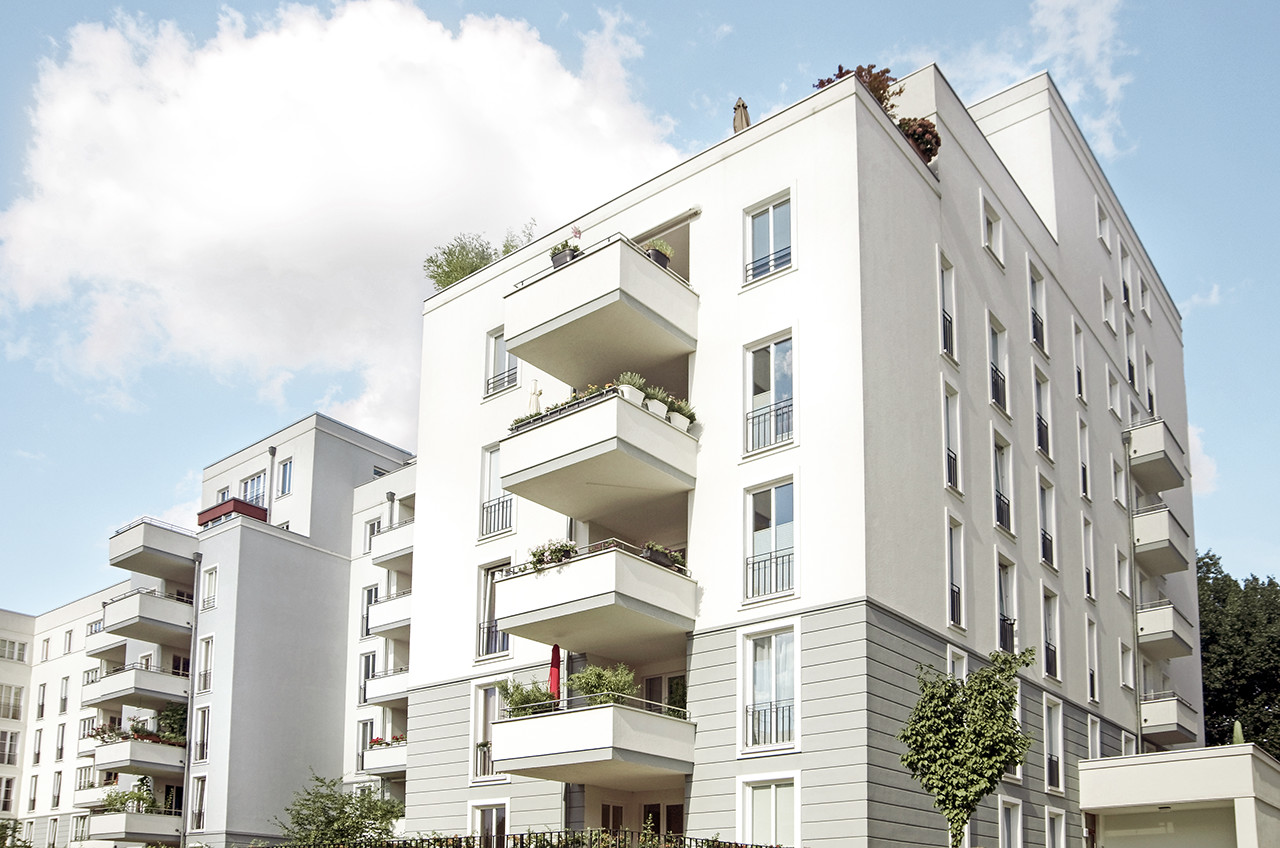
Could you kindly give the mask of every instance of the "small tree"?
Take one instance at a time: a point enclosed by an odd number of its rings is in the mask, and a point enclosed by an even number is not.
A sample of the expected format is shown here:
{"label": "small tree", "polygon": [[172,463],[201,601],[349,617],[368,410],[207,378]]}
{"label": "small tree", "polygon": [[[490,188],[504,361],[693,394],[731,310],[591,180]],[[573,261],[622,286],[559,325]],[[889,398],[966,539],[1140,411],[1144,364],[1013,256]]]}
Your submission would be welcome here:
{"label": "small tree", "polygon": [[499,249],[481,235],[474,233],[460,233],[445,245],[439,246],[424,260],[424,272],[434,283],[437,291],[442,290],[500,258],[530,243],[533,239],[534,219],[530,220],[519,233],[509,229]]}
{"label": "small tree", "polygon": [[3,818],[0,822],[0,848],[32,848],[31,842],[22,837],[20,823],[16,820]]}
{"label": "small tree", "polygon": [[383,798],[371,791],[343,791],[341,779],[321,777],[312,772],[310,786],[294,793],[294,799],[284,810],[285,820],[272,819],[289,842],[298,844],[349,843],[364,840],[384,840],[393,837],[394,822],[404,814],[404,805],[399,801]]}
{"label": "small tree", "polygon": [[966,825],[982,800],[998,786],[1006,769],[1021,762],[1031,742],[1015,718],[1018,670],[1034,662],[1033,647],[1015,655],[998,651],[991,654],[989,666],[973,672],[962,682],[929,666],[918,666],[917,679],[921,694],[898,738],[908,747],[900,760],[925,790],[934,796],[934,804],[948,821],[951,848],[960,848]]}

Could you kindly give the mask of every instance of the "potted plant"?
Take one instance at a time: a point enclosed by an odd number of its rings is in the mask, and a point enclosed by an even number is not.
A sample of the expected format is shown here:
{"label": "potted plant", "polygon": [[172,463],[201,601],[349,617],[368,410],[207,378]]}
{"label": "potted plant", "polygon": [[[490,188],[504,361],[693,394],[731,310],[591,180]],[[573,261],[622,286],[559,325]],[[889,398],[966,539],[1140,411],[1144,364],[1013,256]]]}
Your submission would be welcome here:
{"label": "potted plant", "polygon": [[612,668],[589,665],[584,669],[569,676],[567,681],[570,689],[579,696],[585,697],[588,705],[592,706],[623,703],[629,699],[634,698],[639,688],[634,679],[634,671],[624,664],[619,663]]}
{"label": "potted plant", "polygon": [[573,542],[566,540],[551,540],[544,544],[530,549],[530,564],[536,571],[548,565],[558,564],[576,555],[577,549]]}
{"label": "potted plant", "polygon": [[665,240],[658,238],[648,240],[642,247],[647,251],[649,258],[663,268],[667,268],[671,259],[674,255],[674,248]]}
{"label": "potted plant", "polygon": [[662,387],[650,385],[643,389],[645,400],[644,406],[649,411],[665,420],[668,409],[668,403],[671,399],[670,393]]}
{"label": "potted plant", "polygon": [[941,145],[941,138],[936,126],[933,122],[926,118],[903,118],[898,123],[900,129],[926,163],[932,160],[936,155]]}
{"label": "potted plant", "polygon": [[580,246],[576,243],[581,237],[581,230],[575,225],[571,230],[571,237],[554,246],[550,251],[553,267],[558,268],[575,259],[581,251]]}
{"label": "potted plant", "polygon": [[643,390],[646,383],[645,378],[634,372],[623,372],[616,380],[619,391],[623,398],[637,405],[641,405],[644,399],[644,394]]}
{"label": "potted plant", "polygon": [[541,682],[535,681],[526,685],[512,679],[499,681],[497,685],[498,692],[506,708],[508,717],[514,718],[552,711],[555,707],[549,688]]}
{"label": "potted plant", "polygon": [[672,399],[669,404],[669,421],[680,429],[687,432],[690,426],[696,417],[692,406],[686,399]]}
{"label": "potted plant", "polygon": [[672,550],[653,541],[647,541],[644,545],[644,557],[667,568],[683,568],[686,562],[685,558],[680,552]]}

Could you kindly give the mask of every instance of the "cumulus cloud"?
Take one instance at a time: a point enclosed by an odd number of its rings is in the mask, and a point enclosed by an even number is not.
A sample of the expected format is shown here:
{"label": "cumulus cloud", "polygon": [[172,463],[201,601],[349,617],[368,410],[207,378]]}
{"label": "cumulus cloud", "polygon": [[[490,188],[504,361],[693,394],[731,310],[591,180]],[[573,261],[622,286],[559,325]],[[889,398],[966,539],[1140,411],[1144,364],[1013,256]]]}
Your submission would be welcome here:
{"label": "cumulus cloud", "polygon": [[1203,428],[1189,425],[1188,430],[1193,493],[1199,495],[1207,495],[1217,491],[1217,462],[1205,452],[1202,436]]}
{"label": "cumulus cloud", "polygon": [[1192,311],[1203,308],[1218,306],[1221,302],[1221,290],[1219,284],[1214,284],[1207,293],[1196,293],[1178,304],[1178,308],[1184,318]]}
{"label": "cumulus cloud", "polygon": [[[38,73],[26,167],[30,190],[0,214],[0,329],[8,357],[27,356],[51,362],[50,372],[85,380],[96,394],[126,405],[148,362],[166,362],[249,376],[265,402],[280,402],[297,372],[358,374],[363,391],[323,410],[403,444],[414,444],[422,300],[431,290],[420,269],[424,255],[462,230],[486,233],[493,240],[531,217],[552,227],[676,161],[668,119],[653,115],[630,94],[627,62],[643,54],[625,15],[604,13],[583,36],[583,67],[573,71],[526,22],[471,15],[453,32],[404,0],[349,0],[325,9],[289,4],[254,26],[225,6],[214,38],[195,44],[173,24],[120,14],[110,23],[78,24]],[[29,333],[31,322],[52,314],[50,333]],[[559,179],[566,169],[591,176],[576,183]]]}

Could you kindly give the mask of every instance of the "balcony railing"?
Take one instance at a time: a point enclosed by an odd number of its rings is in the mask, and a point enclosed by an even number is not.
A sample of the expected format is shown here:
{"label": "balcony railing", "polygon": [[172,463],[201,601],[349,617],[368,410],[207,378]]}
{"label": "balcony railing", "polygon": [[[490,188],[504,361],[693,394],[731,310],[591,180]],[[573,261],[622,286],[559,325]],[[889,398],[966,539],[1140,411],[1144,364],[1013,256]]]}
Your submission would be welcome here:
{"label": "balcony railing", "polygon": [[942,310],[942,351],[949,356],[954,357],[955,353],[953,317],[946,310]]}
{"label": "balcony railing", "polygon": [[1037,413],[1036,418],[1036,439],[1037,449],[1047,456],[1050,456],[1049,426],[1048,422],[1041,414]]}
{"label": "balcony railing", "polygon": [[1007,411],[1006,379],[1004,374],[994,363],[990,365],[991,377],[991,401],[997,405],[1000,409]]}
{"label": "balcony railing", "polygon": [[1048,754],[1046,758],[1046,785],[1051,788],[1061,789],[1061,777],[1060,760],[1058,756],[1053,754]]}
{"label": "balcony railing", "polygon": [[512,516],[514,495],[504,493],[498,497],[482,503],[480,513],[480,536],[484,537],[508,530],[512,525]]}
{"label": "balcony railing", "polygon": [[507,388],[515,385],[517,381],[517,365],[511,368],[487,378],[485,385],[485,396],[493,394]]}
{"label": "balcony railing", "polygon": [[794,703],[790,700],[754,704],[750,704],[745,707],[744,729],[746,733],[745,744],[748,748],[789,744],[794,741]]}
{"label": "balcony railing", "polygon": [[196,692],[210,692],[212,684],[212,669],[206,669],[197,673],[197,679]]}
{"label": "balcony railing", "polygon": [[745,264],[744,275],[744,282],[749,283],[758,278],[762,277],[789,266],[791,258],[791,248],[789,245],[769,255]]}
{"label": "balcony railing", "polygon": [[961,587],[953,582],[950,586],[949,599],[949,620],[951,624],[961,625],[961,600],[962,602]]}
{"label": "balcony railing", "polygon": [[787,398],[769,406],[749,411],[745,417],[745,452],[750,453],[777,444],[791,440],[793,435],[793,398]]}
{"label": "balcony railing", "polygon": [[1008,653],[1012,653],[1014,649],[1014,637],[1016,620],[1004,615],[1000,615],[998,622],[998,641],[1000,650]]}
{"label": "balcony railing", "polygon": [[1097,701],[1098,699],[1097,694],[1097,674],[1095,669],[1091,668],[1088,671],[1088,696],[1090,701]]}
{"label": "balcony railing", "polygon": [[1077,397],[1083,399],[1084,397],[1084,386],[1083,369],[1078,366],[1075,368],[1076,390]]}
{"label": "balcony railing", "polygon": [[1089,493],[1089,482],[1088,465],[1082,462],[1080,467],[1081,469],[1081,492],[1082,496],[1088,497]]}
{"label": "balcony railing", "polygon": [[1093,573],[1091,568],[1086,567],[1084,573],[1086,598],[1094,598]]}
{"label": "balcony railing", "polygon": [[747,557],[745,571],[745,596],[748,600],[789,592],[794,588],[794,552],[792,547]]}
{"label": "balcony railing", "polygon": [[1045,654],[1044,660],[1045,666],[1045,673],[1049,676],[1054,677],[1058,677],[1058,662],[1057,649],[1054,643],[1046,639],[1044,644]]}
{"label": "balcony railing", "polygon": [[492,745],[488,742],[477,743],[475,750],[474,776],[478,778],[491,777],[495,775],[492,753]]}
{"label": "balcony railing", "polygon": [[1011,512],[1010,503],[1007,497],[1001,492],[997,490],[995,493],[995,510],[996,524],[1000,527],[1006,530],[1011,530]]}
{"label": "balcony railing", "polygon": [[1032,307],[1031,314],[1031,328],[1032,340],[1035,345],[1043,351],[1045,348],[1044,327],[1044,323],[1042,318],[1036,310]]}
{"label": "balcony railing", "polygon": [[[663,848],[772,848],[768,845],[731,842],[717,836],[710,838],[694,838],[669,830],[664,834],[608,829],[587,829],[572,831],[536,831],[523,834],[487,835],[447,835],[436,833],[403,839],[332,842],[283,843],[279,848],[652,848],[657,845]],[[192,829],[199,829],[193,819]]]}
{"label": "balcony railing", "polygon": [[1045,530],[1041,530],[1040,538],[1041,560],[1052,566],[1054,562],[1054,544],[1052,535]]}
{"label": "balcony railing", "polygon": [[946,448],[946,477],[947,485],[955,489],[959,490],[958,457],[955,451],[950,448]]}
{"label": "balcony railing", "polygon": [[1132,359],[1127,359],[1127,372],[1129,385],[1136,389],[1136,371],[1134,363]]}
{"label": "balcony railing", "polygon": [[509,648],[509,635],[498,629],[496,621],[481,621],[478,627],[477,655],[483,657],[507,652]]}

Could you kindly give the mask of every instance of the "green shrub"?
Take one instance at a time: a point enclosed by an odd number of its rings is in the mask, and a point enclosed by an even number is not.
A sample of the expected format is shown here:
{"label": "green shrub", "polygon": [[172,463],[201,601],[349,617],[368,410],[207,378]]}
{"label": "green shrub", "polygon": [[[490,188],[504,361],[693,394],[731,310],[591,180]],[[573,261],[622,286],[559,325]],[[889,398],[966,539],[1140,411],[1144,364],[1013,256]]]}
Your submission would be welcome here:
{"label": "green shrub", "polygon": [[638,389],[643,389],[646,384],[646,379],[642,376],[634,372],[624,372],[618,376],[616,383],[619,385],[627,385],[632,386]]}
{"label": "green shrub", "polygon": [[513,718],[548,712],[552,709],[552,696],[550,690],[539,681],[524,684],[511,679],[498,682],[497,687],[499,694],[506,706],[508,716]]}
{"label": "green shrub", "polygon": [[620,703],[626,698],[633,697],[637,694],[639,688],[635,681],[633,670],[620,663],[612,668],[597,666],[590,666],[569,676],[568,681],[569,687],[579,694],[587,697],[588,705],[598,705]]}

